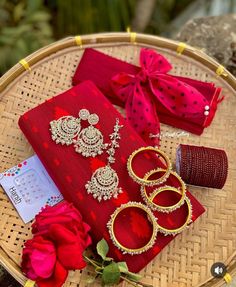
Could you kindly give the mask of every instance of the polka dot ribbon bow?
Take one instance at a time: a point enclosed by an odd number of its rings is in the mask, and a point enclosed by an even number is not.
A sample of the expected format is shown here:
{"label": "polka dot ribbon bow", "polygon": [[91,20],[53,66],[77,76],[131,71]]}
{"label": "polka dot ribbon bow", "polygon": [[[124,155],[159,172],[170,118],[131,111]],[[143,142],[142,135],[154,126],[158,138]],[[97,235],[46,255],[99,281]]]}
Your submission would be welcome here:
{"label": "polka dot ribbon bow", "polygon": [[[150,144],[155,145],[159,145],[160,124],[156,108],[156,106],[160,104],[172,114],[178,117],[185,118],[185,120],[194,121],[196,122],[199,117],[202,118],[210,113],[205,109],[209,109],[209,104],[206,98],[194,87],[167,73],[173,68],[166,58],[152,50],[148,49],[141,49],[140,56],[140,64],[141,68],[139,72],[135,75],[124,73],[119,73],[112,78],[112,88],[115,93],[125,104],[127,119],[139,134]],[[150,136],[151,134],[156,136]]]}

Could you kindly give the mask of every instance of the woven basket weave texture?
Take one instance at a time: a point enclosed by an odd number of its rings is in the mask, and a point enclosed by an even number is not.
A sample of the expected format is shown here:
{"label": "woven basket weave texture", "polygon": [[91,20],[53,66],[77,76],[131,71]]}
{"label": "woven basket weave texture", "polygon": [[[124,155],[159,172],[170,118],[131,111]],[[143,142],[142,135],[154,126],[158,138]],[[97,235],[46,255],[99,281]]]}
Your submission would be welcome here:
{"label": "woven basket weave texture", "polygon": [[[222,281],[211,279],[210,270],[212,264],[217,261],[226,262],[233,274],[236,270],[233,262],[236,257],[236,157],[236,98],[234,90],[221,78],[201,63],[184,55],[179,55],[173,50],[149,46],[163,54],[173,65],[172,74],[185,76],[205,81],[213,81],[217,85],[223,87],[224,101],[220,104],[214,120],[210,127],[205,130],[202,136],[189,134],[165,125],[160,125],[163,136],[161,142],[161,149],[168,153],[172,161],[175,161],[176,149],[179,143],[198,145],[226,149],[229,161],[229,169],[228,178],[224,188],[219,190],[189,186],[189,189],[207,210],[189,229],[181,234],[166,247],[141,273],[144,277],[143,282],[154,286],[171,287],[222,286]],[[18,127],[17,122],[20,115],[48,99],[70,88],[72,76],[82,56],[84,47],[69,47],[48,56],[33,66],[31,72],[25,71],[12,82],[0,95],[0,173],[33,154],[32,149]],[[24,225],[5,194],[0,189],[0,262],[16,277],[19,282],[24,283],[25,279],[19,269],[23,241],[31,237],[30,224]],[[140,47],[148,45],[117,43],[99,45],[93,44],[89,45],[107,54],[128,62],[138,65]],[[81,272],[71,272],[65,285],[67,287],[87,286],[86,278],[90,273],[89,268]],[[101,286],[99,280],[90,286]],[[125,282],[120,286],[128,286]]]}

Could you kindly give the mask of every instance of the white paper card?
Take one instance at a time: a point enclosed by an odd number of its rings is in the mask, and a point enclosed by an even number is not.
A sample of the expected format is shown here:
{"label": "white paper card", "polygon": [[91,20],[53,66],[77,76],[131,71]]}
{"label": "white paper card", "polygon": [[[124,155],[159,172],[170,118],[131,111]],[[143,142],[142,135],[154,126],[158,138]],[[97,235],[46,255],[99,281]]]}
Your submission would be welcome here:
{"label": "white paper card", "polygon": [[38,157],[34,155],[16,166],[10,169],[5,172],[0,174],[0,185],[2,186],[21,217],[26,224],[33,219],[46,205],[52,206],[61,201],[63,197],[43,166]]}

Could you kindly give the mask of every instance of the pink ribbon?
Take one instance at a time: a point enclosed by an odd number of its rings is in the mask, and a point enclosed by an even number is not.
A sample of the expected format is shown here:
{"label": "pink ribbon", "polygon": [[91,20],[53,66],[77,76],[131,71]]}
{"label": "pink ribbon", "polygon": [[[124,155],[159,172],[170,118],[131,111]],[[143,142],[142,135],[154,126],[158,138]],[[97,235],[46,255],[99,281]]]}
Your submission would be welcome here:
{"label": "pink ribbon", "polygon": [[[126,115],[129,122],[142,137],[149,143],[153,145],[159,145],[160,124],[156,109],[156,106],[161,104],[165,108],[172,114],[190,121],[195,121],[200,117],[204,117],[205,106],[209,105],[207,100],[197,89],[176,77],[167,73],[173,68],[166,58],[152,50],[142,48],[140,54],[140,64],[141,68],[139,72],[135,75],[124,73],[119,73],[112,78],[112,89],[119,99],[125,103]],[[150,134],[157,135],[154,137],[150,138]]]}

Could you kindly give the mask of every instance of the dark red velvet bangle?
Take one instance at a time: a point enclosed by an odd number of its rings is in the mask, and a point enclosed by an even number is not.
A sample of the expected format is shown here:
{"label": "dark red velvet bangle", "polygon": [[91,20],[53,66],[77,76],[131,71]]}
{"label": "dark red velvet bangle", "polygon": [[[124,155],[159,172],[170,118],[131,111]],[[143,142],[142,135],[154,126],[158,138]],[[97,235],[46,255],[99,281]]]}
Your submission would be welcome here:
{"label": "dark red velvet bangle", "polygon": [[225,183],[227,178],[228,168],[228,161],[227,156],[224,150],[217,149],[199,146],[193,146],[180,144],[177,150],[176,163],[176,167],[177,171],[185,182],[189,184],[200,186],[222,189]]}

